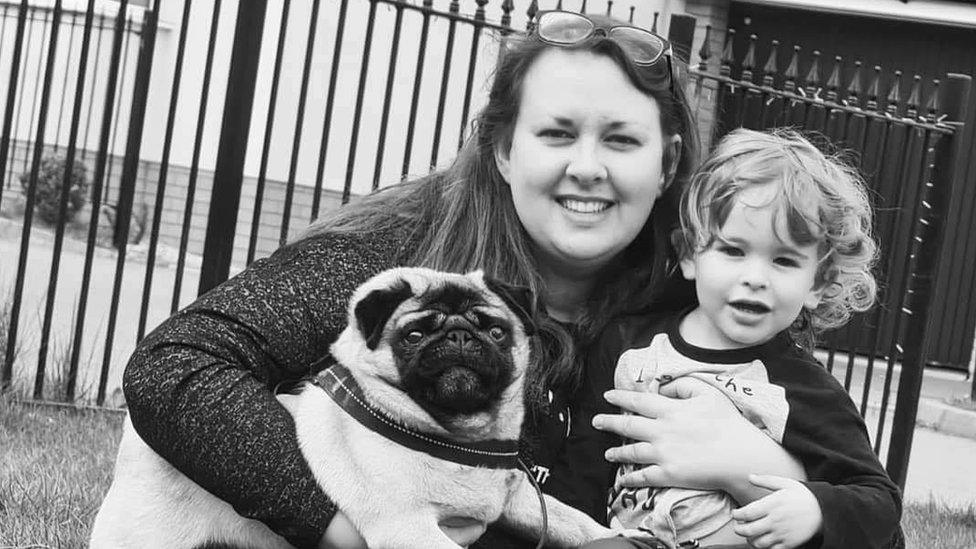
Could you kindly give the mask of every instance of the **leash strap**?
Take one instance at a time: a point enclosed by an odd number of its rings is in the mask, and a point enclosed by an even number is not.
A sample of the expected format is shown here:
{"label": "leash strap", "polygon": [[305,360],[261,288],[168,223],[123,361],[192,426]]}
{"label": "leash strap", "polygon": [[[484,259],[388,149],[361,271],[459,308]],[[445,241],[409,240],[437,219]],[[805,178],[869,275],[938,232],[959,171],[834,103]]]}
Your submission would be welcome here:
{"label": "leash strap", "polygon": [[369,403],[362,390],[349,370],[340,364],[336,364],[323,371],[313,379],[312,383],[321,388],[347,413],[367,428],[402,446],[445,460],[468,466],[501,469],[518,469],[518,440],[489,440],[469,442],[459,442],[416,430],[403,424]]}

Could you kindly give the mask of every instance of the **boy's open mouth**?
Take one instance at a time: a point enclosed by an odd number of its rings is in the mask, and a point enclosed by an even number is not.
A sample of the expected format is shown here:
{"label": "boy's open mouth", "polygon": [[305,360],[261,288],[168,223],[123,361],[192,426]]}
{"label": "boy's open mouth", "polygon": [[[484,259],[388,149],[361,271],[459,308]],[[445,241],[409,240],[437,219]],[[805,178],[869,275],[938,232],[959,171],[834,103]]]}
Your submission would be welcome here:
{"label": "boy's open mouth", "polygon": [[763,314],[771,311],[770,307],[763,303],[755,301],[740,300],[731,302],[730,305],[734,308],[740,311],[752,314]]}

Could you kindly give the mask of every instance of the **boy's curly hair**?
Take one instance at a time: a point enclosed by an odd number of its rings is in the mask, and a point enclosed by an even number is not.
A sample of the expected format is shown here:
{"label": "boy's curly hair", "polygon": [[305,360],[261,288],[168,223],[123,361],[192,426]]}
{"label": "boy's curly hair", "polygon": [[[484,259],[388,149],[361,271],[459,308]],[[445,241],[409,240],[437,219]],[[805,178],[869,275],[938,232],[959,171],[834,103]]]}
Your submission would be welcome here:
{"label": "boy's curly hair", "polygon": [[687,258],[711,245],[725,223],[740,190],[757,185],[778,185],[779,191],[773,199],[778,208],[778,215],[786,215],[790,238],[800,246],[816,242],[820,243],[819,264],[815,283],[824,292],[816,310],[804,309],[789,331],[796,342],[807,349],[812,348],[816,335],[825,330],[845,325],[853,312],[864,312],[873,305],[876,295],[876,281],[871,271],[877,255],[877,245],[872,236],[872,211],[865,186],[856,169],[836,155],[824,153],[796,131],[779,129],[767,133],[738,128],[725,136],[690,181],[681,199],[681,225],[671,238],[681,258]]}

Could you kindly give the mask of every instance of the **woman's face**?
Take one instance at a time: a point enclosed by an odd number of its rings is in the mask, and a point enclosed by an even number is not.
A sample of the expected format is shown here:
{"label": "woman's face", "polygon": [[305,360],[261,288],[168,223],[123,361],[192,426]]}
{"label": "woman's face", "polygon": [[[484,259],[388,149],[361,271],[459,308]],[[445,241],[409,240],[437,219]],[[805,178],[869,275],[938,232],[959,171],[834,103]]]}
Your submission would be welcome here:
{"label": "woman's face", "polygon": [[657,102],[634,86],[620,67],[609,58],[589,52],[552,48],[540,54],[523,79],[520,107],[508,149],[496,144],[496,159],[500,172],[510,186],[515,210],[534,243],[543,267],[566,276],[590,274],[606,265],[640,233],[663,186],[662,162],[664,141]]}

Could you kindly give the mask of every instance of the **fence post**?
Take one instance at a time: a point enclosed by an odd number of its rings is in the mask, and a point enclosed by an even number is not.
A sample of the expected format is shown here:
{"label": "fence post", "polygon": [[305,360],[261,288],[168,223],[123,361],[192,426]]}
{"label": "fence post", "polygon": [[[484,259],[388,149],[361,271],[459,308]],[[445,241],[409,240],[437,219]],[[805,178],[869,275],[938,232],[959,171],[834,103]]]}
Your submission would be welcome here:
{"label": "fence post", "polygon": [[158,15],[155,11],[146,10],[143,15],[141,38],[131,105],[126,150],[123,162],[113,239],[114,246],[120,250],[126,245],[134,198],[145,117],[154,50]]}
{"label": "fence post", "polygon": [[202,294],[227,279],[229,273],[243,178],[243,173],[266,10],[268,0],[248,0],[239,2],[231,60],[211,197],[198,291]]}
{"label": "fence post", "polygon": [[668,32],[668,39],[671,43],[675,53],[685,64],[689,64],[692,51],[696,21],[695,17],[684,14],[672,14],[670,20]]}
{"label": "fence post", "polygon": [[927,346],[930,334],[928,328],[929,320],[928,309],[931,301],[933,281],[940,252],[945,214],[945,202],[951,192],[958,155],[964,153],[962,146],[962,128],[969,100],[971,78],[967,75],[949,73],[944,89],[946,121],[955,131],[949,144],[945,143],[945,137],[936,137],[942,144],[929,145],[936,149],[926,152],[925,180],[918,198],[917,217],[914,222],[910,258],[912,266],[907,284],[901,313],[907,316],[900,334],[895,334],[902,342],[903,354],[898,393],[886,468],[890,476],[900,487],[904,488],[911,449],[920,393]]}
{"label": "fence post", "polygon": [[[28,0],[22,0],[18,15],[16,34],[14,41],[14,50],[12,57],[6,107],[5,106],[2,134],[0,141],[0,200],[2,200],[3,176],[6,170],[9,148],[11,140],[11,130],[15,100],[18,87],[17,78],[19,74],[23,45],[23,37],[25,29],[28,7]],[[4,343],[2,368],[0,368],[0,390],[4,390],[11,384],[15,345],[8,334],[0,334]],[[12,316],[9,320],[9,329],[13,330],[19,320]],[[0,326],[4,325],[0,321]]]}

